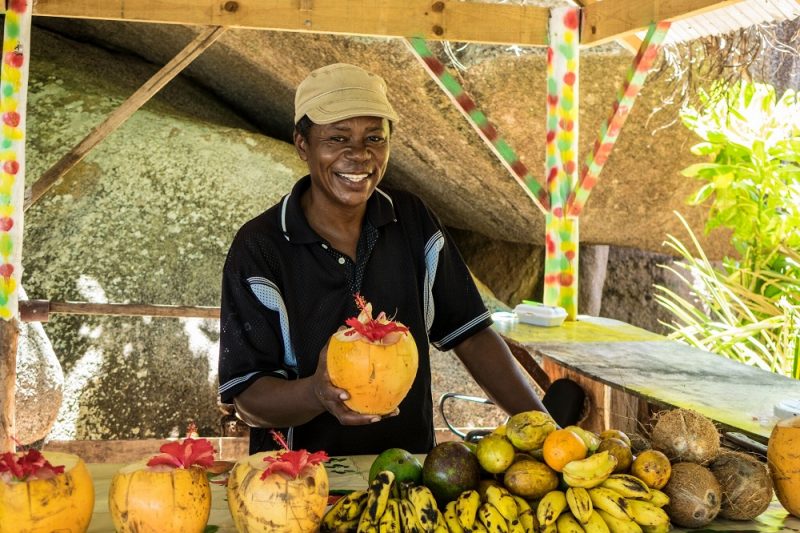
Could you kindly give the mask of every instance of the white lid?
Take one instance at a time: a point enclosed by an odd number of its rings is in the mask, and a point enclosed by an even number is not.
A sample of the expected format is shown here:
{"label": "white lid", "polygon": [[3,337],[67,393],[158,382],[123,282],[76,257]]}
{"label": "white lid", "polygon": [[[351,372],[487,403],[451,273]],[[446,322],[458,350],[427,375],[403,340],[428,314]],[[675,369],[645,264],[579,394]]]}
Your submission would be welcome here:
{"label": "white lid", "polygon": [[796,416],[800,416],[800,399],[790,399],[781,401],[774,406],[774,414],[777,418],[782,419],[788,418]]}
{"label": "white lid", "polygon": [[514,310],[517,315],[525,315],[546,318],[565,318],[567,314],[565,309],[561,307],[542,305],[534,305],[522,303],[517,305]]}

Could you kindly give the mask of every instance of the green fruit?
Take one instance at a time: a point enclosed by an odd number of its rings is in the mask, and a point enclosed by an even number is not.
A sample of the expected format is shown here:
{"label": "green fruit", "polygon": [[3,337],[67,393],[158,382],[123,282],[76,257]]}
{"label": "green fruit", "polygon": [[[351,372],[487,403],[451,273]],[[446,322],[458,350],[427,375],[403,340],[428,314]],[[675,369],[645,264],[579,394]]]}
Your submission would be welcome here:
{"label": "green fruit", "polygon": [[418,459],[411,453],[401,448],[391,448],[380,453],[372,463],[369,473],[369,481],[374,480],[378,473],[385,470],[393,471],[395,477],[395,482],[411,482],[419,485],[422,481],[422,465]]}
{"label": "green fruit", "polygon": [[495,434],[491,434],[482,438],[477,445],[476,455],[479,463],[482,468],[489,473],[496,474],[504,472],[514,461],[515,455],[515,448],[505,436]]}
{"label": "green fruit", "polygon": [[430,451],[426,457],[423,466],[423,484],[430,489],[441,509],[447,503],[456,499],[462,492],[477,488],[480,478],[481,469],[477,458],[463,442],[450,441],[439,444]]}

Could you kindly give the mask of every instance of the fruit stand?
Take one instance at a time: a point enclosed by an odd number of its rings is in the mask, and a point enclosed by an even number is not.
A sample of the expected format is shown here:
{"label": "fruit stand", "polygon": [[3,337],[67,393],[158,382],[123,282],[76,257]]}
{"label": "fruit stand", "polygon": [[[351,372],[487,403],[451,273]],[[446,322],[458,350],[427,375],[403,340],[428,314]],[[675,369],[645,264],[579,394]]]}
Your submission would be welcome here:
{"label": "fruit stand", "polygon": [[[773,501],[768,509],[755,520],[748,522],[741,522],[718,519],[704,529],[706,531],[745,531],[756,533],[796,532],[800,527],[800,519],[788,515],[777,501]],[[346,490],[358,490],[367,487],[367,475],[374,456],[355,456],[351,457],[332,458],[328,468],[332,492]],[[107,533],[114,530],[108,510],[106,495],[113,475],[122,465],[118,464],[90,464],[89,469],[94,479],[97,496],[94,515],[88,531],[92,533]],[[218,533],[236,533],[226,500],[225,488],[218,485],[212,485],[212,501],[209,525],[218,527]],[[681,528],[676,528],[672,531],[681,532]]]}

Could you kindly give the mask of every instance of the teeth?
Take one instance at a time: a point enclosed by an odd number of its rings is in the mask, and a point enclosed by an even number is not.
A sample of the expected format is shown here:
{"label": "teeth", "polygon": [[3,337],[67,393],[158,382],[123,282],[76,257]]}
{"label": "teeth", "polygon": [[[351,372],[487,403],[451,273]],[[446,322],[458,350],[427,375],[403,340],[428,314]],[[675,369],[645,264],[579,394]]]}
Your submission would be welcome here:
{"label": "teeth", "polygon": [[352,174],[338,173],[338,175],[352,182],[359,182],[365,179],[370,175],[368,174]]}

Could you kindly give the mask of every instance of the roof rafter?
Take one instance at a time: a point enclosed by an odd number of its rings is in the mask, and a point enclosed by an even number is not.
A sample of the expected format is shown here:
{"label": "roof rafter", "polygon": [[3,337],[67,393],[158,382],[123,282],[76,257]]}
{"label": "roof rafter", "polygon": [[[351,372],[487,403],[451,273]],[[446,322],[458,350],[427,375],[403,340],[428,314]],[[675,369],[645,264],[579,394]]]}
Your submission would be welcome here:
{"label": "roof rafter", "polygon": [[[508,3],[496,4],[451,0],[38,0],[33,7],[33,15],[44,16],[217,26],[286,31],[394,37],[421,37],[427,40],[442,40],[535,46],[546,46],[549,8]],[[652,22],[681,19],[737,3],[744,0],[649,0],[638,2],[623,0],[605,0],[601,2],[584,2],[582,44],[589,46],[628,36],[649,26]]]}

